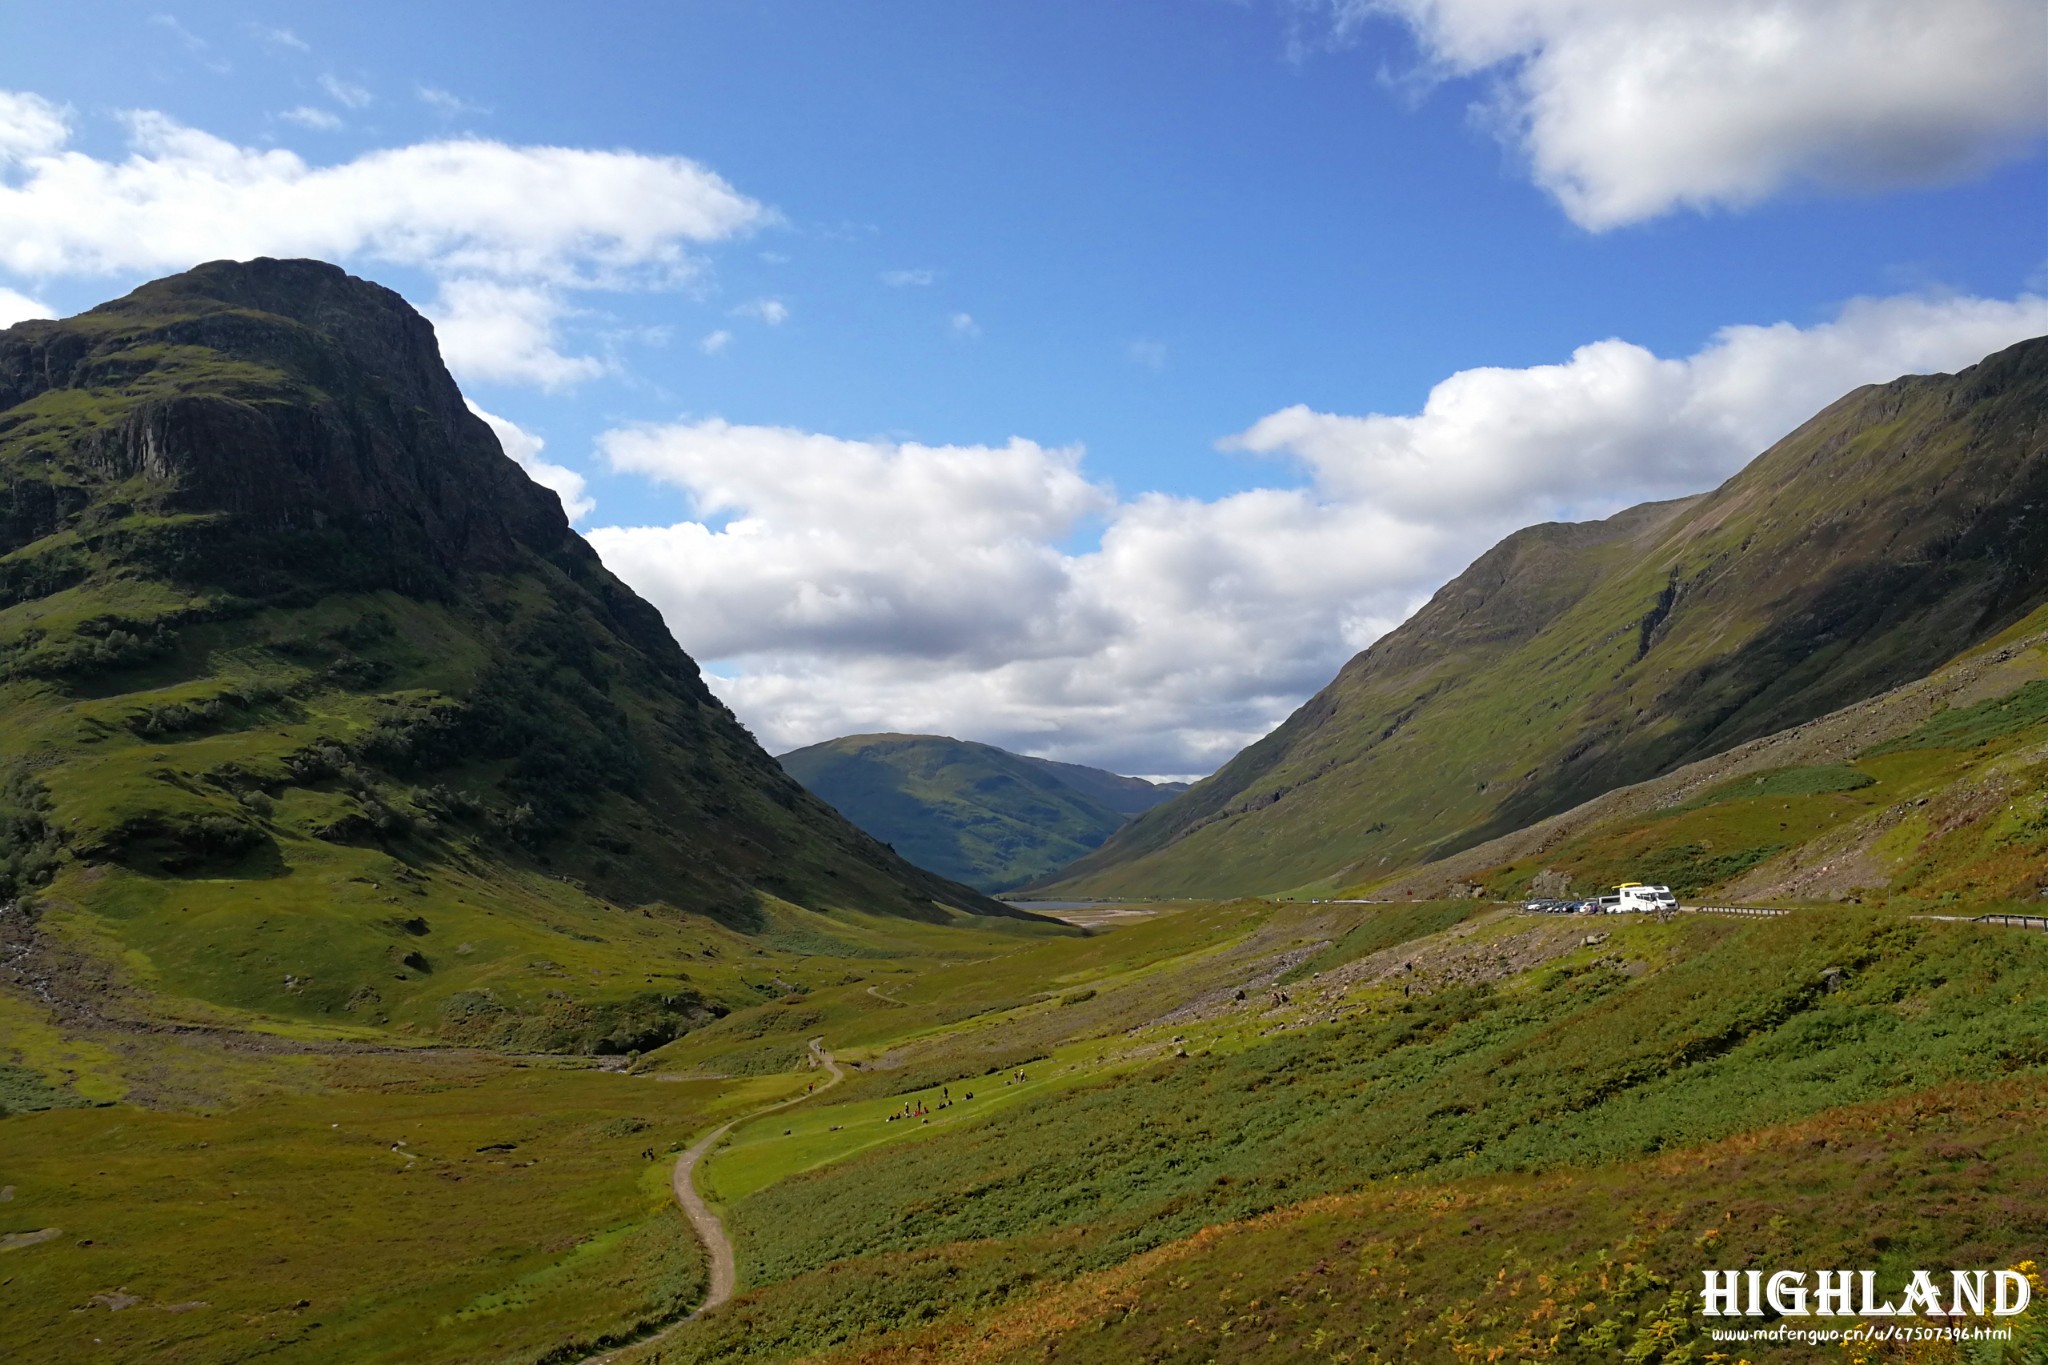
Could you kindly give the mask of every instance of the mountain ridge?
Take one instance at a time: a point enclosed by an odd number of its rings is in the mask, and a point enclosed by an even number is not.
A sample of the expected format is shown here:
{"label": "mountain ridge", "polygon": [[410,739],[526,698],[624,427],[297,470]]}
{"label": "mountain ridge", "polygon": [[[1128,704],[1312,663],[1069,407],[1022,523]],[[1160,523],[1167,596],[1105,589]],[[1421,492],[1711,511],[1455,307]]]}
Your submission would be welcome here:
{"label": "mountain ridge", "polygon": [[860,827],[925,867],[990,892],[1007,890],[1049,872],[1099,845],[1133,814],[1161,801],[1183,784],[1156,784],[1088,767],[1021,755],[976,741],[892,732],[841,737],[782,754],[777,760],[803,784]]}

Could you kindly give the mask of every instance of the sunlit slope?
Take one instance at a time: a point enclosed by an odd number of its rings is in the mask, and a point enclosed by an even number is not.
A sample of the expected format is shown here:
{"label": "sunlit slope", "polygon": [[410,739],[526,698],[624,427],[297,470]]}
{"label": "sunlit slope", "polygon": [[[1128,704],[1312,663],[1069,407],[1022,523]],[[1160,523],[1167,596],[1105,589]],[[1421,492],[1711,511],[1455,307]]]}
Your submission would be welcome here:
{"label": "sunlit slope", "polygon": [[1212,894],[1366,880],[1521,827],[1606,791],[1785,728],[1918,677],[2021,618],[2048,595],[2048,434],[2048,339],[2015,345],[1956,375],[1913,377],[1856,390],[1818,415],[1711,494],[1632,509],[1602,523],[1533,526],[1498,544],[1277,729],[1185,795],[1142,816],[1059,880],[1062,890],[1102,894]]}
{"label": "sunlit slope", "polygon": [[1665,882],[1687,897],[1765,903],[1845,899],[1934,911],[2048,913],[2048,606],[1924,677],[1809,722],[1612,792],[1553,817],[1370,886],[1373,895],[1434,895],[1476,887],[1497,897],[1586,892],[1629,878]]}
{"label": "sunlit slope", "polygon": [[986,891],[1000,891],[1054,871],[1100,845],[1134,813],[1154,806],[1171,794],[1151,783],[1090,768],[1022,756],[985,744],[931,735],[871,734],[830,740],[782,755],[778,761],[797,780],[861,828],[919,866]]}
{"label": "sunlit slope", "polygon": [[393,293],[314,261],[206,265],[69,320],[21,323],[0,336],[0,894],[37,890],[35,940],[63,981],[81,979],[80,963],[119,961],[108,982],[270,1015],[564,1043],[656,1041],[755,993],[729,966],[734,935],[768,932],[803,911],[943,921],[1002,908],[904,862],[801,790],[712,695],[653,609],[612,576],[461,400],[426,322]]}
{"label": "sunlit slope", "polygon": [[[1003,960],[829,1000],[761,1040],[831,1037],[850,1078],[812,1106],[742,1124],[701,1173],[740,1250],[742,1297],[634,1360],[785,1359],[838,1349],[888,1359],[979,1358],[983,1330],[1055,1325],[1071,1308],[1091,1335],[1098,1290],[1145,1277],[1161,1253],[1182,1263],[1146,1294],[1146,1330],[1203,1323],[1166,1358],[1296,1359],[1304,1336],[1374,1334],[1382,1359],[1449,1359],[1444,1333],[1502,1344],[1563,1284],[1573,1306],[1562,1360],[1610,1360],[1658,1322],[1700,1324],[1670,1297],[1705,1265],[1865,1263],[1895,1284],[1916,1265],[2003,1265],[2037,1253],[2042,1220],[2022,1197],[2045,1177],[2035,1153],[2048,1039],[2037,1003],[2048,974],[2048,937],[2014,928],[1938,922],[1859,907],[1814,907],[1780,918],[1523,915],[1469,901],[1393,905],[1253,904],[1183,910],[1088,941],[1040,944]],[[1237,1253],[1214,1225],[1308,1215],[1344,1199],[1349,1248],[1265,1240]],[[1092,1355],[1067,1339],[1055,1357],[1142,1359],[1157,1342],[1120,1334]],[[1070,1283],[1081,1292],[1049,1321],[1033,1310]],[[1366,1243],[1398,1240],[1399,1260],[1359,1261]],[[1875,1241],[1872,1207],[1893,1209]]]}

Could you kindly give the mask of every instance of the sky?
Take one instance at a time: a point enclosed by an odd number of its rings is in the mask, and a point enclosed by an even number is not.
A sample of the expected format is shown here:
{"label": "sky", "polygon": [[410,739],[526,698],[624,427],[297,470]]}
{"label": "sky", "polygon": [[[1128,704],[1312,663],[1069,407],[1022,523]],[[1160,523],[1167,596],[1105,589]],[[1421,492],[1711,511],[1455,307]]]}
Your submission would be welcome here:
{"label": "sky", "polygon": [[1852,386],[1963,366],[2048,327],[2048,27],[2035,0],[908,0],[877,7],[749,0],[604,5],[67,2],[0,13],[0,323],[77,312],[160,275],[220,257],[317,255],[397,289],[431,318],[464,393],[620,576],[655,603],[723,698],[772,751],[874,730],[941,733],[1146,776],[1202,775],[1265,732],[1504,533],[1710,488]]}

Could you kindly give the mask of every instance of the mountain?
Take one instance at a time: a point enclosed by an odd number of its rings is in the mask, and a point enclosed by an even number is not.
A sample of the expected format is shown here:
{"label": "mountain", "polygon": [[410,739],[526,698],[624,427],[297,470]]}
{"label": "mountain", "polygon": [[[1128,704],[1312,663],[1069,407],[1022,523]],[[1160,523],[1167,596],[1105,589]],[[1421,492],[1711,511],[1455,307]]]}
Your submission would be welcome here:
{"label": "mountain", "polygon": [[1191,784],[1184,782],[1158,782],[1122,775],[1091,767],[1028,756],[1018,755],[1025,761],[1049,773],[1065,785],[1126,818],[1135,817],[1188,789]]}
{"label": "mountain", "polygon": [[1588,799],[1822,715],[1921,676],[2018,620],[2048,596],[2048,338],[2015,345],[1958,374],[1909,377],[1852,391],[1709,493],[1633,508],[1601,522],[1532,526],[1497,544],[1400,627],[1359,655],[1285,723],[1184,795],[1141,816],[1057,882],[1078,894],[1222,894],[1368,882],[1530,824]]}
{"label": "mountain", "polygon": [[1014,912],[902,861],[789,779],[707,688],[654,609],[616,579],[464,404],[426,321],[394,293],[316,261],[209,263],[71,319],[20,323],[0,335],[0,895],[34,897],[41,951],[93,961],[114,996],[136,990],[218,1008],[564,1046],[667,1036],[724,1008],[713,996],[739,978],[679,963],[818,912],[934,922]]}
{"label": "mountain", "polygon": [[1529,826],[1357,890],[1379,899],[1481,894],[1499,898],[1588,894],[1631,879],[1668,884],[1686,898],[1758,904],[1831,900],[1953,914],[2048,913],[2048,605],[1930,674],[1816,719],[1608,793]]}
{"label": "mountain", "polygon": [[939,736],[877,734],[839,738],[782,755],[779,761],[793,777],[860,827],[922,867],[989,892],[1006,889],[1052,872],[1100,845],[1132,816],[1182,790],[1185,784],[1156,784],[1083,766],[1017,755],[989,745]]}

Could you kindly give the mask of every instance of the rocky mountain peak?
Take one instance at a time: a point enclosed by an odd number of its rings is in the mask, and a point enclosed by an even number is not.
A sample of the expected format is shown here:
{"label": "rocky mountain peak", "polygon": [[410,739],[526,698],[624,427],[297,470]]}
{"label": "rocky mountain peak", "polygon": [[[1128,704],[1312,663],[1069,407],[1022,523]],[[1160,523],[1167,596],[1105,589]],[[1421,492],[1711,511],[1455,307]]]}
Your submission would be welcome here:
{"label": "rocky mountain peak", "polygon": [[[162,280],[71,319],[25,323],[0,334],[0,438],[26,455],[79,462],[59,485],[139,479],[141,496],[165,513],[229,513],[248,531],[333,532],[404,580],[508,563],[519,546],[549,554],[562,544],[568,528],[555,495],[533,484],[503,452],[489,426],[469,411],[443,361],[430,323],[396,293],[321,261],[266,259],[214,262]],[[14,546],[51,533],[78,501],[58,493],[10,527]]]}

